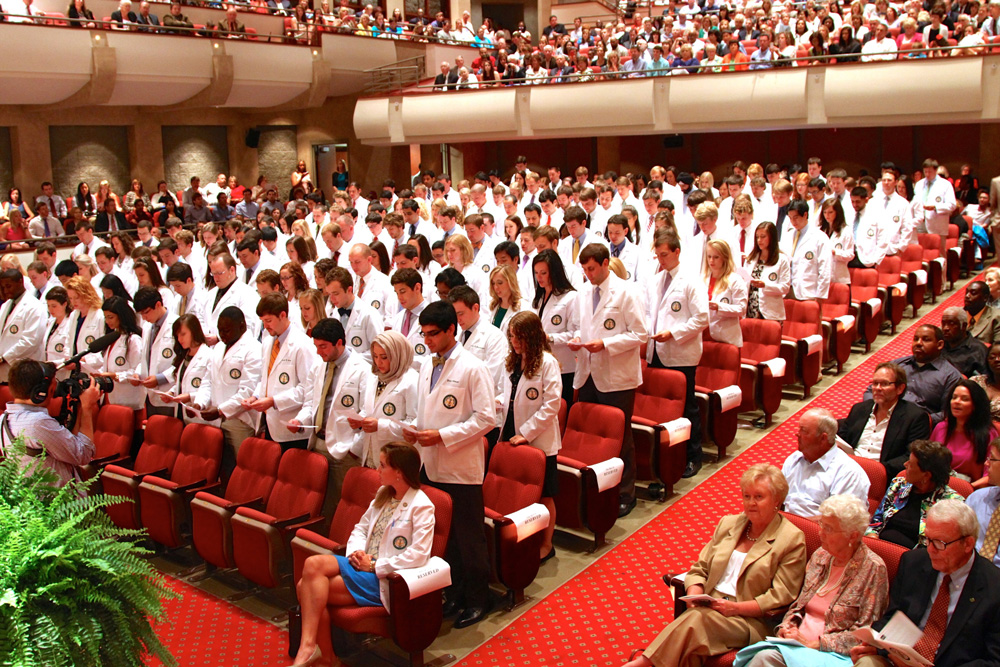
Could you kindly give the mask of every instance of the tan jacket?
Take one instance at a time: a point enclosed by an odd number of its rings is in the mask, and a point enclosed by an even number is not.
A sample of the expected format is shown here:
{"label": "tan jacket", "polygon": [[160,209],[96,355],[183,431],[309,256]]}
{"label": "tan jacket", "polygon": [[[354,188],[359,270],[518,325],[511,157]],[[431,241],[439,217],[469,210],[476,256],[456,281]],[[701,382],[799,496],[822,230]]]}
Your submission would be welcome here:
{"label": "tan jacket", "polygon": [[[737,583],[737,602],[756,600],[765,615],[791,604],[797,597],[803,583],[807,558],[805,536],[799,528],[778,514],[746,555]],[[719,523],[711,541],[703,547],[698,560],[685,577],[685,588],[702,583],[707,594],[711,594],[722,577],[733,552],[746,527],[748,520],[744,514],[726,516]],[[747,618],[752,634],[751,643],[762,640],[767,634],[767,628],[763,618]]]}

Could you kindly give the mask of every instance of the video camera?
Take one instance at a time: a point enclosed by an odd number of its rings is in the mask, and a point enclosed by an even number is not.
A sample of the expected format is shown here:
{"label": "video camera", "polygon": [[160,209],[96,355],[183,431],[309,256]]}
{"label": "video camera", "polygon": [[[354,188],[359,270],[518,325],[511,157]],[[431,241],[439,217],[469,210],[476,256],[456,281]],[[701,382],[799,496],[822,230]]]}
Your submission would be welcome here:
{"label": "video camera", "polygon": [[[69,377],[58,382],[55,389],[54,398],[64,398],[58,421],[66,428],[72,431],[75,426],[81,395],[90,386],[92,381],[101,392],[110,393],[114,387],[113,381],[109,378],[92,376],[78,369],[72,371]],[[112,332],[95,340],[89,344],[87,350],[83,351],[61,363],[57,368],[61,369],[74,364],[78,365],[81,360],[85,355],[104,351],[116,342],[121,334],[117,332]]]}

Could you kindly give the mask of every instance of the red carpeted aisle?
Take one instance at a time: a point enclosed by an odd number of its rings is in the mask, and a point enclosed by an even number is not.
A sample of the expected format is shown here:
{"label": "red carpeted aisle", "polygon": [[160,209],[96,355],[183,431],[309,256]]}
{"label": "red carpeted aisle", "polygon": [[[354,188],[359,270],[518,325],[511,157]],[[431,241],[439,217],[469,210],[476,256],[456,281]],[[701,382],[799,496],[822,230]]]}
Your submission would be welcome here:
{"label": "red carpeted aisle", "polygon": [[458,664],[462,667],[509,665],[556,667],[562,665],[599,666],[624,664],[632,648],[646,646],[673,617],[672,602],[660,575],[685,571],[696,558],[722,516],[741,511],[738,482],[742,472],[753,463],[768,462],[779,466],[796,447],[798,417],[810,407],[823,407],[842,417],[860,398],[877,364],[910,354],[913,328],[924,322],[939,324],[941,311],[947,306],[962,305],[964,291],[960,289],[925,315],[742,454],[577,576],[562,586]]}
{"label": "red carpeted aisle", "polygon": [[[169,622],[158,624],[156,630],[181,667],[270,667],[283,666],[290,663],[287,653],[287,633],[272,625],[230,604],[181,581],[167,577],[168,586],[182,597],[167,601],[165,605]],[[159,660],[151,659],[150,664],[156,666],[163,665]]]}

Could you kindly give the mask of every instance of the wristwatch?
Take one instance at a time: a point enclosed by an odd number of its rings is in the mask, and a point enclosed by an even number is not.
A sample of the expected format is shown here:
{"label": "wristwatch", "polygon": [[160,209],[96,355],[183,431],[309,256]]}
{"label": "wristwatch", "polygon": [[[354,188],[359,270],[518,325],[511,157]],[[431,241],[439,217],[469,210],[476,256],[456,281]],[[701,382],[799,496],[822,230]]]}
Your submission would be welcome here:
{"label": "wristwatch", "polygon": [[376,559],[372,559],[370,564],[371,570],[370,570],[373,574],[376,570]]}

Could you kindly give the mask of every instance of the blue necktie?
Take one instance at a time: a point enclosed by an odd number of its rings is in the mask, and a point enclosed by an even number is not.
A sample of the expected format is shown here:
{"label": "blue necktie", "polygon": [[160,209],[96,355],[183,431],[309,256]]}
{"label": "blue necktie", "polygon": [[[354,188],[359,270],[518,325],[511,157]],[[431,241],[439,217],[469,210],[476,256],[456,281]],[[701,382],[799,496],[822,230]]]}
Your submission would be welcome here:
{"label": "blue necktie", "polygon": [[596,313],[600,299],[600,288],[597,286],[595,286],[593,294],[593,311]]}

